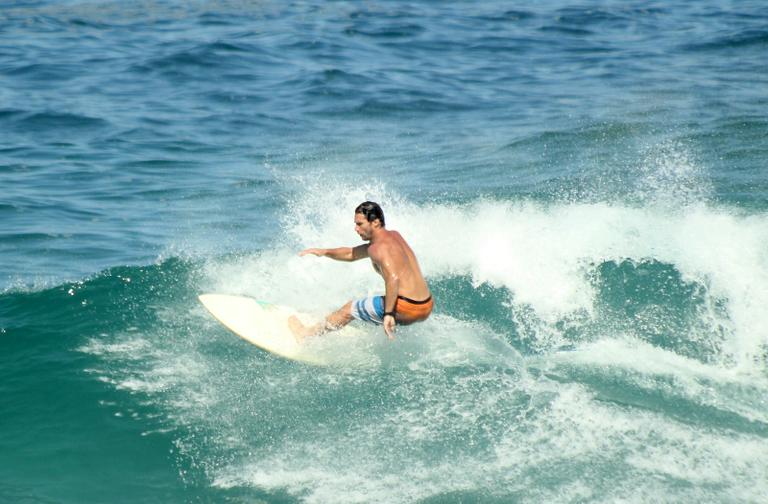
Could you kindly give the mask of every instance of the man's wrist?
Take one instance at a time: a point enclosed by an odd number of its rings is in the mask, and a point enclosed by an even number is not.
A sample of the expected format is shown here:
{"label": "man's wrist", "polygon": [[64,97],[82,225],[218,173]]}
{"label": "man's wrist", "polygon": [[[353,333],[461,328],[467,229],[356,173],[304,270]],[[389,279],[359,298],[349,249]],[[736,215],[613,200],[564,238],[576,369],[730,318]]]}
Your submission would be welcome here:
{"label": "man's wrist", "polygon": [[389,311],[384,313],[383,317],[390,316],[395,317],[395,312],[393,311]]}

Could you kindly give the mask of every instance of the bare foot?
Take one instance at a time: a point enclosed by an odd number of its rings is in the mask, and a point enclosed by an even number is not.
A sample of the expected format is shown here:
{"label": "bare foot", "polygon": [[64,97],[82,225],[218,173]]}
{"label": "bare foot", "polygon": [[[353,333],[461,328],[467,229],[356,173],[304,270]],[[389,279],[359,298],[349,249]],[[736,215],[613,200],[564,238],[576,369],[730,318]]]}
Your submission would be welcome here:
{"label": "bare foot", "polygon": [[303,325],[295,315],[291,315],[288,319],[288,325],[295,338],[297,343],[301,344],[306,337],[308,336],[307,332],[307,328]]}

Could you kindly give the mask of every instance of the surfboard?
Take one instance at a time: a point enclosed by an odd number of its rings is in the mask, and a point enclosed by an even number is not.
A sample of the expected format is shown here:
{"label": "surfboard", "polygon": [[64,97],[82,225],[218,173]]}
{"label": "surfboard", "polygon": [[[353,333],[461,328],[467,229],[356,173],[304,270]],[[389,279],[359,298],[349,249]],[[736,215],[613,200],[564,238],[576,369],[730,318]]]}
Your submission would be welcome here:
{"label": "surfboard", "polygon": [[198,296],[199,300],[212,315],[227,328],[245,340],[268,352],[292,360],[318,365],[329,365],[329,357],[317,351],[312,344],[306,343],[299,344],[290,330],[287,322],[290,315],[296,315],[306,324],[308,316],[288,307],[273,304],[248,297],[218,294],[203,294]]}

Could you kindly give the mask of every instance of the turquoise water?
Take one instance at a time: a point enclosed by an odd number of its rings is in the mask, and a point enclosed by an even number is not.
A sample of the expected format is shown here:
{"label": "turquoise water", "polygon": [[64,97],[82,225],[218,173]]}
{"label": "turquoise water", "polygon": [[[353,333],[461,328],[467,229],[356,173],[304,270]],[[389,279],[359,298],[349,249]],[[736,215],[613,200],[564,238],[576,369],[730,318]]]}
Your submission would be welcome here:
{"label": "turquoise water", "polygon": [[[768,176],[764,166],[768,151],[768,9],[760,2],[545,2],[516,8],[505,2],[180,2],[28,1],[0,5],[0,503],[152,502],[383,503],[764,502],[768,491]],[[274,358],[226,332],[195,299],[202,292],[240,294],[286,304],[318,316],[350,299],[383,289],[368,263],[343,264],[295,255],[303,247],[355,245],[352,209],[367,198],[381,202],[389,224],[412,243],[437,300],[435,315],[423,324],[401,329],[394,344],[373,326],[352,340],[330,335],[322,344],[342,361],[323,369]]]}

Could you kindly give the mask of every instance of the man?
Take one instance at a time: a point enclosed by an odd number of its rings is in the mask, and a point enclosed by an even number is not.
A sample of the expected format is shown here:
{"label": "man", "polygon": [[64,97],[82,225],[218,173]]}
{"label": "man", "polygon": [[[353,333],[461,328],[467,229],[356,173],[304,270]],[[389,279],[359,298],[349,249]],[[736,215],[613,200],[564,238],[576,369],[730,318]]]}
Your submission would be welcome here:
{"label": "man", "polygon": [[326,317],[324,321],[307,328],[293,315],[287,322],[299,343],[306,337],[342,328],[355,318],[381,325],[389,339],[394,339],[395,324],[407,325],[427,319],[433,308],[433,302],[428,286],[421,272],[415,255],[400,233],[386,229],[383,211],[377,203],[367,201],[356,207],[354,216],[355,230],[361,238],[369,243],[357,246],[328,249],[309,248],[300,252],[300,256],[311,254],[341,261],[354,261],[369,257],[373,264],[374,270],[383,277],[385,285],[385,295],[350,301],[338,310]]}

